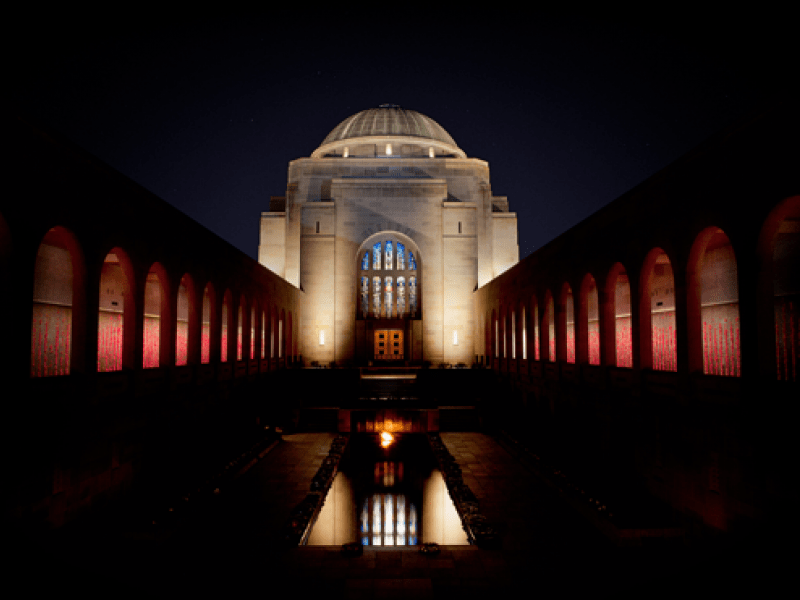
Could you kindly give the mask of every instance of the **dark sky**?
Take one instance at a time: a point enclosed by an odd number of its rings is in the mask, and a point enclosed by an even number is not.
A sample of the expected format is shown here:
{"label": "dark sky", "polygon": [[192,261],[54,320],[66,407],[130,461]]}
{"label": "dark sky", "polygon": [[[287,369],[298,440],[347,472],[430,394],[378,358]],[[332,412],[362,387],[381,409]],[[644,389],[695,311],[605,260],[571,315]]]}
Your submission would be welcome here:
{"label": "dark sky", "polygon": [[369,11],[338,3],[312,10],[313,3],[287,10],[258,13],[127,13],[117,6],[107,14],[67,8],[62,13],[40,10],[8,20],[14,51],[11,67],[12,97],[23,110],[45,122],[256,259],[260,211],[268,209],[270,195],[284,195],[288,161],[309,155],[341,120],[361,110],[389,102],[421,112],[439,122],[469,156],[489,161],[493,194],[508,196],[510,209],[518,214],[521,259],[664,167],[738,117],[764,104],[797,79],[797,43],[788,14],[652,13],[663,9],[650,5],[651,17],[537,13],[465,8],[439,13],[405,4],[375,4]]}

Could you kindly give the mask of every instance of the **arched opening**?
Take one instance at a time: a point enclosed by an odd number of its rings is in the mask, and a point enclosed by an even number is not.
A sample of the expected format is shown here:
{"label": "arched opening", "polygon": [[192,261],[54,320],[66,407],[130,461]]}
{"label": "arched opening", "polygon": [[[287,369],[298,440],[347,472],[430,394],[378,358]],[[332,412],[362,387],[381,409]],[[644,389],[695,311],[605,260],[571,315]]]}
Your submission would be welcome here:
{"label": "arched opening", "polygon": [[[671,263],[665,252],[659,248],[655,248],[649,253],[643,269],[643,283],[644,297],[649,304],[651,368],[655,370],[670,371],[677,371],[677,357],[674,276]],[[647,315],[647,303],[643,303],[642,307]],[[648,362],[643,358],[642,362],[644,367]]]}
{"label": "arched opening", "polygon": [[545,326],[543,335],[545,344],[548,350],[548,360],[554,363],[556,359],[555,330],[554,305],[553,297],[548,289],[545,296],[545,312],[543,320]]}
{"label": "arched opening", "polygon": [[229,346],[228,339],[229,328],[232,329],[231,325],[228,321],[232,318],[231,301],[231,294],[230,290],[226,290],[223,296],[220,335],[220,358],[221,362],[228,362],[228,350]]}
{"label": "arched opening", "polygon": [[580,360],[591,365],[600,365],[600,338],[599,315],[599,304],[597,287],[595,278],[588,272],[584,277],[581,287],[579,316],[583,324],[581,329],[582,343],[586,346],[582,346]]}
{"label": "arched opening", "polygon": [[278,358],[280,359],[285,356],[284,351],[285,351],[284,344],[284,333],[285,311],[284,309],[281,309],[280,316],[278,323]]}
{"label": "arched opening", "polygon": [[202,306],[201,333],[201,364],[208,364],[210,361],[211,339],[211,321],[214,308],[213,295],[213,288],[209,282],[204,288]]}
{"label": "arched opening", "polygon": [[154,368],[161,366],[162,330],[162,317],[166,317],[166,309],[168,302],[168,286],[164,269],[159,263],[153,263],[146,277],[145,284],[144,309],[143,354],[143,368]]}
{"label": "arched opening", "polygon": [[[688,294],[687,315],[689,320],[690,358],[690,371],[699,370],[700,365],[695,354],[702,347],[702,369],[704,374],[734,376],[741,376],[741,365],[738,278],[736,259],[733,248],[726,234],[718,227],[709,227],[702,231],[696,239],[690,255],[688,267]],[[698,343],[697,336],[702,335],[702,344]]]}
{"label": "arched opening", "polygon": [[133,277],[133,270],[127,254],[119,248],[114,248],[106,255],[101,269],[98,323],[98,372],[104,372],[121,370],[124,366],[131,368],[133,361],[133,342],[126,339],[125,332],[133,331],[134,324],[135,298],[132,287]]}
{"label": "arched opening", "polygon": [[266,313],[262,308],[261,317],[261,335],[260,337],[261,341],[261,345],[260,358],[262,359],[266,358]]}
{"label": "arched opening", "polygon": [[527,329],[526,310],[524,304],[521,308],[521,343],[522,359],[526,361],[528,356],[527,352],[528,336]]}
{"label": "arched opening", "polygon": [[563,308],[562,322],[564,326],[563,332],[565,336],[566,348],[566,362],[573,364],[576,362],[575,333],[575,321],[574,300],[572,290],[568,283],[563,283],[561,296]]}
{"label": "arched opening", "polygon": [[616,367],[633,368],[632,336],[631,309],[631,298],[630,283],[625,269],[620,263],[616,263],[609,274],[610,289],[613,290],[613,315],[615,362]]}
{"label": "arched opening", "polygon": [[31,335],[31,354],[30,377],[41,377],[67,375],[71,372],[72,334],[74,327],[73,302],[75,298],[76,279],[82,283],[83,278],[74,276],[83,270],[82,255],[73,234],[61,226],[50,229],[44,236],[38,248],[34,266],[33,303]]}
{"label": "arched opening", "polygon": [[180,282],[178,289],[176,319],[177,323],[175,345],[175,365],[180,366],[188,364],[190,329],[190,312],[194,312],[190,308],[194,303],[194,286],[189,274],[184,274]]}
{"label": "arched opening", "polygon": [[238,361],[243,359],[243,335],[244,325],[243,320],[246,313],[245,299],[244,294],[240,295],[237,311],[236,325],[237,329],[236,348],[236,360]]}
{"label": "arched opening", "polygon": [[250,344],[249,359],[251,360],[255,359],[256,355],[256,314],[257,316],[256,307],[256,302],[254,299],[251,304],[250,317],[249,322],[250,320]]}

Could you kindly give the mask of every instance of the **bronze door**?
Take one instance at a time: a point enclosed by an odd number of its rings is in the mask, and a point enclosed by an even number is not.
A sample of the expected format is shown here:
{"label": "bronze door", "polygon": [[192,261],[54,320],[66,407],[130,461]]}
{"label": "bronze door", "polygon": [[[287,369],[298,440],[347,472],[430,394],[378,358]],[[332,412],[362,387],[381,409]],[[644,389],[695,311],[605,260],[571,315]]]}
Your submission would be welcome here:
{"label": "bronze door", "polygon": [[376,360],[403,360],[403,330],[375,330],[374,336],[375,350],[374,355]]}

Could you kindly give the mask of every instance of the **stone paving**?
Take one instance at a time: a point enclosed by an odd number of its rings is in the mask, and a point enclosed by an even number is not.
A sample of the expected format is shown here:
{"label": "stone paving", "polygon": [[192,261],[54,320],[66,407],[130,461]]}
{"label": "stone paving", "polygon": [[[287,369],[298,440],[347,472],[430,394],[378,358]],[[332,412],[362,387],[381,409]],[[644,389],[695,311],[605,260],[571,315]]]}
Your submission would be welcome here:
{"label": "stone paving", "polygon": [[684,552],[654,548],[618,549],[567,506],[491,438],[483,433],[441,433],[441,438],[461,466],[464,480],[479,499],[482,513],[504,533],[500,549],[483,549],[473,546],[442,546],[439,556],[420,555],[414,548],[365,548],[362,557],[343,557],[338,547],[284,547],[281,543],[283,528],[293,507],[307,495],[310,483],[336,435],[331,433],[304,433],[288,435],[227,489],[221,489],[211,504],[187,519],[168,537],[138,540],[109,530],[65,539],[49,549],[59,568],[51,571],[60,583],[72,581],[89,596],[92,590],[128,591],[132,594],[218,595],[228,598],[280,595],[315,598],[464,598],[503,594],[599,598],[643,595],[652,598],[671,588],[680,593],[680,572],[691,564]]}

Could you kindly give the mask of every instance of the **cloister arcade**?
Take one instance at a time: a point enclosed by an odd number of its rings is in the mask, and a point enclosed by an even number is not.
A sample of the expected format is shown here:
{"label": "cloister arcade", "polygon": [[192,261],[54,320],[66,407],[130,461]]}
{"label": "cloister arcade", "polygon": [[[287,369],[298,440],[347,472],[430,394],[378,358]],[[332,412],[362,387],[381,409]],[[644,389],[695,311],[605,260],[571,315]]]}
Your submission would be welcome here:
{"label": "cloister arcade", "polygon": [[[235,355],[237,361],[264,361],[263,368],[271,369],[296,358],[296,345],[292,338],[292,311],[270,304],[269,298],[248,297],[244,292],[235,295],[227,288],[222,294],[221,314],[213,320],[215,287],[212,282],[205,283],[201,301],[191,273],[183,273],[175,290],[170,282],[178,280],[158,262],[153,263],[147,273],[142,293],[137,295],[131,260],[125,249],[116,246],[103,259],[100,278],[97,323],[97,372],[119,371],[137,364],[146,369],[212,362],[212,356],[223,364]],[[76,315],[84,315],[88,304],[78,299],[90,297],[90,291],[84,288],[76,291],[76,272],[86,272],[79,241],[72,232],[61,226],[55,226],[47,232],[37,250],[34,271],[32,304],[30,373],[33,378],[70,375],[72,355],[84,353],[83,345],[73,343]],[[136,335],[125,334],[132,331],[137,304],[144,307],[141,347],[136,344]],[[89,340],[89,332],[85,331],[78,339]],[[196,308],[202,302],[202,319]],[[232,307],[234,297],[237,301],[235,312]]]}
{"label": "cloister arcade", "polygon": [[[670,258],[663,249],[656,247],[647,251],[636,266],[638,293],[632,296],[626,267],[617,261],[596,275],[586,272],[581,279],[577,318],[571,284],[556,278],[543,281],[537,289],[521,291],[516,295],[507,293],[498,299],[499,308],[486,313],[487,322],[492,322],[486,347],[496,349],[486,355],[495,369],[523,371],[529,355],[537,362],[539,343],[546,349],[545,361],[588,365],[676,372],[681,364],[685,370],[716,376],[742,377],[742,360],[737,257],[738,253],[723,229],[709,224],[696,235],[690,247],[674,250],[686,260],[679,264],[684,273],[682,286],[677,288]],[[759,305],[768,312],[772,323],[761,341],[775,349],[772,372],[777,379],[796,382],[800,350],[800,284],[797,272],[786,268],[788,264],[800,265],[800,197],[791,197],[777,207],[776,212],[784,215],[776,227],[772,225],[772,217],[762,225],[760,235],[769,251],[761,257],[765,271],[772,274],[771,289],[761,285],[758,291],[768,296],[759,300]],[[537,318],[539,299],[546,307],[540,324]],[[555,311],[552,289],[560,289],[559,302]],[[678,344],[678,331],[686,331],[687,343]],[[533,320],[516,320],[516,314],[534,314]],[[597,279],[604,289],[603,300],[598,301]],[[683,297],[676,304],[676,288]],[[757,370],[759,365],[751,364],[750,369]]]}

